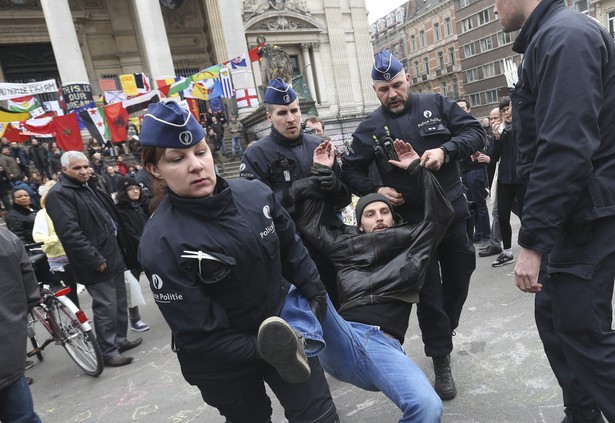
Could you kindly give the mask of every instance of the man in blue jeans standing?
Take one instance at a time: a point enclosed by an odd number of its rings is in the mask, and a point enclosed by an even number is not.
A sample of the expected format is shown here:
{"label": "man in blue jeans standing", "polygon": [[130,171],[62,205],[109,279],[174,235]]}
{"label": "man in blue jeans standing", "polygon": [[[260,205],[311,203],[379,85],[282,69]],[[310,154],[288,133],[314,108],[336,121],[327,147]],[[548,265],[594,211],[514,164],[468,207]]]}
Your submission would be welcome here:
{"label": "man in blue jeans standing", "polygon": [[25,377],[27,330],[27,313],[41,300],[37,281],[31,263],[22,243],[18,237],[6,229],[0,227],[0,287],[0,337],[3,341],[0,351],[0,422],[17,422],[40,423],[40,419],[34,411],[32,396]]}
{"label": "man in blue jeans standing", "polygon": [[[291,288],[281,314],[282,319],[275,317],[265,320],[259,332],[259,350],[263,359],[274,358],[270,346],[283,344],[287,338],[290,345],[294,339],[293,328],[307,340],[307,356],[318,355],[324,369],[338,379],[370,391],[381,391],[404,412],[399,422],[431,423],[441,422],[442,402],[424,374],[405,354],[401,345],[405,336],[412,304],[418,301],[418,294],[426,274],[430,256],[448,228],[454,213],[442,189],[431,172],[419,166],[418,154],[407,143],[397,140],[394,145],[400,161],[389,161],[419,180],[419,186],[424,187],[425,217],[423,221],[414,225],[398,224],[391,202],[381,194],[373,193],[362,197],[357,204],[357,226],[337,230],[321,223],[321,218],[329,193],[336,192],[338,183],[331,170],[335,155],[331,143],[325,140],[315,151],[313,172],[316,176],[305,178],[292,194],[297,200],[297,225],[303,236],[331,259],[337,270],[340,305],[339,315],[330,302],[326,313],[319,322],[311,312],[308,301]],[[290,350],[286,355],[291,363],[296,354]],[[289,369],[289,364],[277,362],[279,367]],[[278,342],[270,342],[278,335]]]}

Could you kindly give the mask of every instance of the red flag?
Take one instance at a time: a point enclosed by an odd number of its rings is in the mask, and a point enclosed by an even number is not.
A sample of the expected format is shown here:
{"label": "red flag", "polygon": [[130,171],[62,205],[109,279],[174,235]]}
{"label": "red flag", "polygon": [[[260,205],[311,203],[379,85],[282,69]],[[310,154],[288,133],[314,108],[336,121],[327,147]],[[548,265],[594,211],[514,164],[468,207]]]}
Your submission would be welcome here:
{"label": "red flag", "polygon": [[83,142],[80,131],[77,115],[75,113],[71,113],[61,116],[55,117],[52,122],[55,132],[55,137],[58,145],[62,150],[67,151],[73,150],[78,151],[83,151]]}
{"label": "red flag", "polygon": [[109,105],[103,107],[107,125],[109,129],[112,141],[116,143],[127,141],[127,133],[126,126],[129,119],[129,115],[121,102],[120,102]]}
{"label": "red flag", "polygon": [[199,121],[200,120],[199,113],[198,99],[194,98],[186,98],[189,108],[190,111],[197,121]]}
{"label": "red flag", "polygon": [[12,142],[22,143],[29,140],[30,138],[29,136],[21,134],[19,128],[15,128],[11,123],[7,122],[6,124],[6,129],[3,135],[7,139]]}
{"label": "red flag", "polygon": [[30,135],[44,137],[52,137],[54,130],[53,122],[53,118],[49,117],[42,117],[40,118],[30,119],[24,122],[22,132],[25,135]]}
{"label": "red flag", "polygon": [[252,49],[248,51],[249,57],[251,62],[255,62],[260,60],[260,57],[259,52],[260,48],[264,46],[266,44],[261,44],[257,47]]}

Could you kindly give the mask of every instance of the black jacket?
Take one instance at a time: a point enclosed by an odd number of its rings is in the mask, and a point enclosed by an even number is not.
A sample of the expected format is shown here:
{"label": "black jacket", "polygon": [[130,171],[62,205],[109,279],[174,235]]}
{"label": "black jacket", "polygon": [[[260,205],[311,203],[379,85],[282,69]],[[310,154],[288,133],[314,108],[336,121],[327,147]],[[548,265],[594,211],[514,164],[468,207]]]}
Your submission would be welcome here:
{"label": "black jacket", "polygon": [[[353,135],[353,141],[348,155],[343,156],[343,178],[351,190],[361,196],[377,191],[381,187],[392,187],[402,194],[406,204],[395,209],[408,221],[413,221],[408,214],[412,211],[421,210],[423,206],[422,191],[416,180],[410,179],[404,171],[393,167],[389,170],[376,158],[374,148],[375,144],[374,136],[381,141],[385,136],[388,128],[391,138],[398,138],[410,143],[415,151],[421,156],[424,151],[444,146],[450,154],[450,162],[444,165],[436,172],[435,176],[455,208],[456,220],[462,220],[470,215],[465,201],[454,202],[463,196],[463,187],[460,181],[460,174],[457,161],[468,157],[475,152],[485,147],[485,133],[480,122],[460,108],[457,103],[446,97],[436,94],[412,94],[403,112],[393,114],[381,106],[363,120]],[[371,163],[376,163],[381,181],[376,181],[368,175]],[[419,221],[422,217],[422,213],[413,213]]]}
{"label": "black jacket", "polygon": [[527,185],[522,221],[518,239],[520,246],[548,253],[564,227],[615,214],[615,70],[615,45],[611,36],[594,19],[566,8],[562,0],[542,0],[530,15],[516,39],[513,50],[525,56],[518,73],[519,81],[511,97],[513,104],[513,131],[518,140],[519,174]]}
{"label": "black jacket", "polygon": [[34,243],[32,232],[37,209],[25,208],[17,204],[13,204],[5,217],[5,221],[8,229],[20,238],[25,243]]}
{"label": "black jacket", "polygon": [[124,251],[125,254],[124,259],[127,266],[130,269],[140,268],[137,256],[139,243],[143,232],[144,227],[148,219],[148,217],[140,203],[131,202],[127,204],[118,203],[117,206],[120,222],[126,234],[126,243]]}
{"label": "black jacket", "polygon": [[[54,223],[54,227],[80,283],[88,285],[107,280],[118,273],[123,272],[125,267],[120,246],[116,237],[123,234],[118,215],[111,197],[100,190],[94,188],[98,200],[95,199],[91,191],[78,181],[63,173],[58,183],[51,188],[46,199],[46,211]],[[104,262],[108,263],[105,272],[98,272],[97,267]]]}
{"label": "black jacket", "polygon": [[[293,217],[295,212],[294,201],[289,192],[293,182],[311,175],[314,150],[323,140],[319,137],[302,133],[295,141],[286,139],[272,127],[269,135],[249,145],[243,156],[240,171],[240,176],[247,179],[259,179],[271,188],[282,205]],[[333,208],[339,210],[348,205],[351,198],[349,191],[344,187],[334,199]],[[332,210],[326,213],[325,218],[329,222],[336,220],[335,214]],[[333,169],[336,174],[340,176],[340,168],[336,161]]]}
{"label": "black jacket", "polygon": [[28,154],[30,159],[34,163],[37,168],[47,168],[49,164],[49,154],[46,148],[40,144],[38,145],[33,145],[31,146]]}
{"label": "black jacket", "polygon": [[498,161],[499,161],[498,179],[498,183],[507,185],[518,184],[522,184],[522,181],[517,172],[517,142],[511,130],[504,129],[500,136],[499,140],[493,140],[492,147],[490,154],[491,161],[489,165],[489,172],[490,178],[493,178]]}
{"label": "black jacket", "polygon": [[18,380],[24,373],[26,357],[27,327],[27,313],[40,301],[40,296],[38,284],[28,256],[22,243],[17,237],[4,228],[0,227],[0,279],[0,289],[2,293],[0,297],[0,336],[2,340],[2,354],[0,354],[0,392]]}
{"label": "black jacket", "polygon": [[346,226],[344,230],[332,229],[321,222],[325,202],[318,199],[309,199],[298,203],[299,213],[297,225],[303,236],[316,246],[331,259],[337,270],[340,312],[362,305],[398,301],[413,303],[418,302],[418,295],[423,283],[431,255],[443,237],[454,215],[451,205],[433,174],[420,166],[417,159],[409,168],[405,176],[415,178],[422,190],[421,194],[425,200],[424,221],[414,225],[404,224],[381,232],[367,233],[359,232],[356,226]]}
{"label": "black jacket", "polygon": [[[260,182],[241,179],[226,181],[219,176],[215,194],[206,198],[183,198],[169,192],[145,226],[139,249],[139,260],[149,280],[154,298],[173,334],[184,376],[189,383],[198,383],[206,374],[217,373],[224,375],[232,369],[257,362],[259,358],[256,345],[258,327],[264,319],[280,312],[288,287],[284,279],[291,280],[308,300],[325,291],[314,265],[296,234],[295,225],[268,187]],[[197,260],[196,255],[198,251],[208,254],[207,258]]]}

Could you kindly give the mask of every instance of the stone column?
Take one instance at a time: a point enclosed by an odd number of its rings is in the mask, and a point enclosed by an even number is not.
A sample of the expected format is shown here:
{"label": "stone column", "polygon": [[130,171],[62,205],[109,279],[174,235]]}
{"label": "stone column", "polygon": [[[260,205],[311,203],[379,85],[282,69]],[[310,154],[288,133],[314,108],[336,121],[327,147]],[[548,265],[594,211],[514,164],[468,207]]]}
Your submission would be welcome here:
{"label": "stone column", "polygon": [[[328,102],[328,91],[326,85],[329,79],[324,77],[324,73],[322,65],[320,47],[320,43],[312,43],[312,49],[314,56],[314,64],[315,68],[314,71],[316,79],[318,86],[318,96],[321,104]],[[330,82],[333,83],[333,81]]]}
{"label": "stone column", "polygon": [[307,80],[311,96],[314,101],[318,103],[318,99],[316,97],[312,65],[310,57],[310,51],[311,44],[307,43],[303,43],[300,45],[302,52],[304,64],[304,73],[307,77]]}
{"label": "stone column", "polygon": [[89,84],[89,80],[70,9],[68,0],[41,0],[41,4],[49,35],[61,80],[62,85],[77,83],[85,83]]}
{"label": "stone column", "polygon": [[155,85],[155,80],[175,76],[175,71],[160,5],[158,1],[144,0],[132,0],[141,43],[143,50],[143,56],[150,75],[151,82]]}

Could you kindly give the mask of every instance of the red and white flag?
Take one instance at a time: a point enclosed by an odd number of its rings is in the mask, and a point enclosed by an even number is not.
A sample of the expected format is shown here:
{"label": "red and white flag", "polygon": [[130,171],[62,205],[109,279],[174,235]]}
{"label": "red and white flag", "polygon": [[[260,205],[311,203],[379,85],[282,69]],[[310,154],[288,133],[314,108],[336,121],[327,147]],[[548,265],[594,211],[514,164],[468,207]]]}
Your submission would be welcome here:
{"label": "red and white flag", "polygon": [[237,89],[236,92],[237,108],[253,107],[258,107],[259,103],[255,88],[246,88],[244,89]]}

